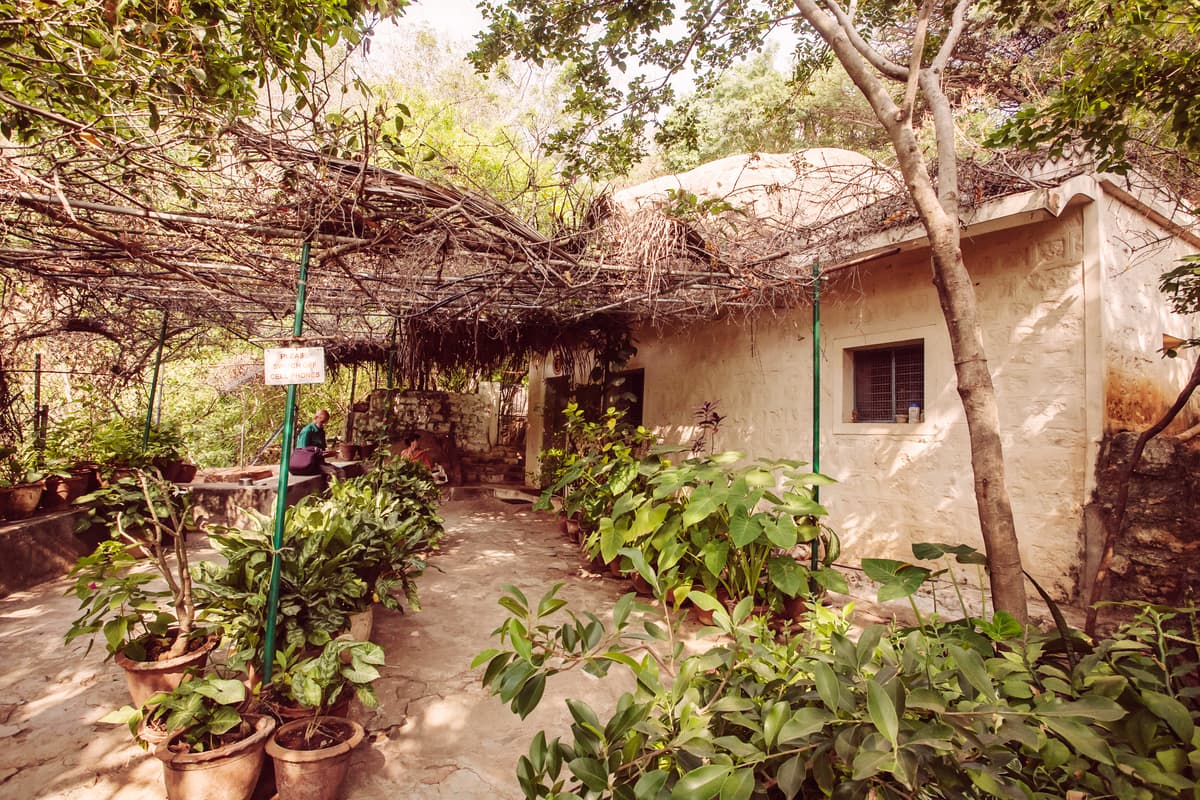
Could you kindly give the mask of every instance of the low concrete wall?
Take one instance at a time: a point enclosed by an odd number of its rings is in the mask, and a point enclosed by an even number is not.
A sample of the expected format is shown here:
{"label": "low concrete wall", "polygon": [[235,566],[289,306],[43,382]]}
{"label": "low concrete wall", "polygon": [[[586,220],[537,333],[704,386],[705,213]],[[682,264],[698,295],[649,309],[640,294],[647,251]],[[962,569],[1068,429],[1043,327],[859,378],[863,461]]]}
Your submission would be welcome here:
{"label": "low concrete wall", "polygon": [[28,588],[42,582],[60,577],[71,569],[78,558],[90,552],[94,545],[74,533],[76,521],[85,514],[79,510],[65,510],[0,524],[0,597]]}

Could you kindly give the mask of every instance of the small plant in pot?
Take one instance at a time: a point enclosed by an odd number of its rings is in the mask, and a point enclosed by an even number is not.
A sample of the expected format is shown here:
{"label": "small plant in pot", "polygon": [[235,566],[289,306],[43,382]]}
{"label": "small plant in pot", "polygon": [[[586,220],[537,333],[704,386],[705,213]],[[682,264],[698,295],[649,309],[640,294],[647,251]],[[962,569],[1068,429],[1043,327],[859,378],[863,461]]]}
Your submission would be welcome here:
{"label": "small plant in pot", "polygon": [[335,800],[348,770],[351,751],[364,739],[364,728],[357,722],[345,717],[328,715],[324,712],[352,688],[364,706],[373,708],[377,702],[371,683],[379,677],[377,666],[384,664],[384,654],[380,646],[367,642],[356,642],[344,637],[329,642],[318,656],[299,661],[283,672],[284,676],[279,682],[290,699],[311,710],[309,716],[281,725],[267,744],[267,753],[273,758],[278,800]]}
{"label": "small plant in pot", "polygon": [[172,691],[155,694],[140,708],[126,707],[101,719],[106,722],[125,722],[141,744],[145,746],[144,728],[150,726],[167,732],[155,750],[155,755],[163,764],[167,800],[248,800],[254,793],[264,762],[264,753],[268,738],[276,728],[276,721],[271,716],[242,712],[247,698],[246,688],[240,680],[222,678],[214,673],[184,681]]}
{"label": "small plant in pot", "polygon": [[[80,613],[65,636],[67,644],[79,637],[103,633],[108,654],[124,669],[134,706],[140,706],[157,692],[169,692],[179,684],[188,668],[201,668],[215,644],[215,637],[196,626],[197,609],[194,601],[185,534],[194,525],[190,495],[153,473],[140,470],[108,490],[112,502],[104,506],[99,518],[107,527],[111,538],[101,543],[92,554],[81,558],[69,575],[76,580],[69,592],[78,598]],[[158,578],[166,583],[165,590],[153,587]],[[133,549],[149,557],[144,560],[136,558]],[[141,568],[147,561],[154,571]]]}

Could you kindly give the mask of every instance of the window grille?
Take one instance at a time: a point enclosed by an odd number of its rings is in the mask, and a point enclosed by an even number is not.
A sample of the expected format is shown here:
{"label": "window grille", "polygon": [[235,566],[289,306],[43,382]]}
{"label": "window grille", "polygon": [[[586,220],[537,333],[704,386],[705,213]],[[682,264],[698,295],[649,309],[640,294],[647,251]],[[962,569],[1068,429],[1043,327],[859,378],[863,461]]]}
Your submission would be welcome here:
{"label": "window grille", "polygon": [[924,380],[923,343],[902,346],[853,350],[854,386],[854,422],[894,422],[897,415],[907,414],[909,405],[917,405],[924,408]]}

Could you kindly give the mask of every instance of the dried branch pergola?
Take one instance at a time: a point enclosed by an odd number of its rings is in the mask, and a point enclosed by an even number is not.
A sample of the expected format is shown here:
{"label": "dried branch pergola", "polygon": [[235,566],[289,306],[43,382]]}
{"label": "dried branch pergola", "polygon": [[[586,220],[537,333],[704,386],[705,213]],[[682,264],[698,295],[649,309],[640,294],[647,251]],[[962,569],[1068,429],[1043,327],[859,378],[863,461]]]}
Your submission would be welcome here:
{"label": "dried branch pergola", "polygon": [[[636,214],[618,213],[610,197],[593,203],[576,228],[549,238],[487,196],[424,180],[406,172],[324,154],[303,140],[240,125],[220,131],[218,156],[201,163],[172,157],[170,133],[144,154],[124,152],[125,171],[108,171],[113,147],[97,147],[84,132],[51,144],[59,149],[51,159],[46,146],[0,152],[0,273],[38,287],[55,297],[48,330],[96,330],[169,312],[174,330],[216,327],[245,338],[285,338],[291,333],[301,242],[312,244],[305,317],[306,335],[323,340],[334,363],[393,362],[407,383],[420,383],[432,369],[461,366],[491,368],[537,353],[595,350],[614,333],[631,325],[663,325],[792,306],[807,301],[813,259],[838,261],[861,235],[917,221],[903,192],[878,192],[850,213],[821,215],[818,223],[734,213],[680,215],[652,206]],[[970,205],[1030,186],[1022,170],[1003,164],[962,167],[963,197]],[[139,335],[146,340],[158,324],[143,324]]]}
{"label": "dried branch pergola", "polygon": [[301,242],[312,243],[304,327],[309,336],[325,339],[334,361],[384,360],[397,341],[402,369],[410,379],[427,373],[431,365],[495,365],[505,356],[584,347],[601,332],[628,324],[715,316],[733,309],[777,304],[800,290],[767,236],[751,243],[706,237],[683,221],[658,215],[654,231],[643,230],[636,262],[624,261],[603,201],[591,208],[583,229],[548,238],[488,197],[363,162],[336,158],[241,125],[225,131],[227,158],[192,174],[185,200],[174,203],[168,191],[126,191],[123,185],[70,174],[66,163],[35,174],[18,159],[3,160],[0,272],[46,287],[62,299],[62,317],[71,320],[154,311],[168,312],[177,325],[217,326],[247,337],[280,337],[291,331]]}

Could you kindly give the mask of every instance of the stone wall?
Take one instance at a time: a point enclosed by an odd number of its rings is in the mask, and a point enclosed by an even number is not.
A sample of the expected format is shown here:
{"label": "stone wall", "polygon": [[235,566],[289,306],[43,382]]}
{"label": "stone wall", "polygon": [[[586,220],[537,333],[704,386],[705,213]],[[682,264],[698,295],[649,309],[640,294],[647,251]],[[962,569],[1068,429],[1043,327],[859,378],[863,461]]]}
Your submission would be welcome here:
{"label": "stone wall", "polygon": [[487,393],[459,394],[437,391],[375,389],[367,398],[368,412],[351,412],[349,423],[355,444],[372,440],[371,432],[383,426],[392,442],[400,442],[406,431],[414,431],[436,437],[440,445],[462,455],[487,453],[494,443],[497,410],[494,397]]}
{"label": "stone wall", "polygon": [[[1193,568],[1200,554],[1200,440],[1185,444],[1169,436],[1153,439],[1148,443],[1132,476],[1124,529],[1117,542],[1113,564],[1109,596],[1115,600],[1133,599],[1175,605],[1193,602],[1200,593],[1200,573]],[[1139,434],[1135,432],[1122,432],[1105,438],[1098,470],[1098,503],[1106,516],[1111,512],[1119,490],[1118,478],[1122,466],[1126,463]]]}

